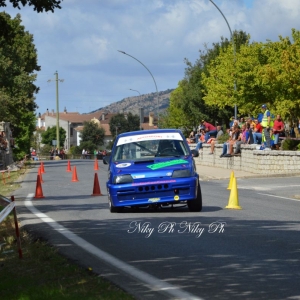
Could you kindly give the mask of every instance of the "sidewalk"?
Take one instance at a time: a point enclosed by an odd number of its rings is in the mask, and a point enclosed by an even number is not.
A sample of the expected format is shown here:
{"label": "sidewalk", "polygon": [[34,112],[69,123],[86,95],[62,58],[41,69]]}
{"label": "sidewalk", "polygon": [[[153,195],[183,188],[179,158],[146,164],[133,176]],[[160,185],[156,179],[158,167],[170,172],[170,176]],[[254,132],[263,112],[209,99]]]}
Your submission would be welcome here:
{"label": "sidewalk", "polygon": [[[196,168],[201,180],[205,181],[210,180],[230,179],[231,173],[233,170],[230,169],[220,168],[209,166],[204,166],[196,163]],[[234,176],[237,178],[251,178],[251,177],[255,178],[259,177],[259,174],[255,174],[250,172],[235,170],[234,171]]]}

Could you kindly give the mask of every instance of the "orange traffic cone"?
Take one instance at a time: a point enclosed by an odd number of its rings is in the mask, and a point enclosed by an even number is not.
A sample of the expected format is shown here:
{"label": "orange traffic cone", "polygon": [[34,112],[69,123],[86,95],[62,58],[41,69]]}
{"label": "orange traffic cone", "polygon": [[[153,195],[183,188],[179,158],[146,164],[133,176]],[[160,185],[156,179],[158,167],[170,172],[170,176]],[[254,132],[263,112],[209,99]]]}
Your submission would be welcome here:
{"label": "orange traffic cone", "polygon": [[72,171],[71,168],[70,160],[68,160],[67,168],[66,172],[71,172]]}
{"label": "orange traffic cone", "polygon": [[34,198],[46,198],[43,195],[42,187],[40,177],[40,175],[37,175],[36,191],[35,194]]}
{"label": "orange traffic cone", "polygon": [[72,178],[72,182],[76,182],[79,181],[77,175],[76,166],[74,166],[73,171]]}
{"label": "orange traffic cone", "polygon": [[42,161],[40,165],[41,171],[41,173],[47,173],[45,171],[43,162]]}
{"label": "orange traffic cone", "polygon": [[96,172],[95,174],[94,181],[93,194],[90,196],[102,196],[102,193],[101,192],[98,178],[98,174]]}
{"label": "orange traffic cone", "polygon": [[99,170],[98,163],[98,161],[96,157],[94,164],[94,170]]}
{"label": "orange traffic cone", "polygon": [[40,175],[40,182],[43,183],[44,183],[42,176],[42,171],[41,166],[38,170],[38,175]]}

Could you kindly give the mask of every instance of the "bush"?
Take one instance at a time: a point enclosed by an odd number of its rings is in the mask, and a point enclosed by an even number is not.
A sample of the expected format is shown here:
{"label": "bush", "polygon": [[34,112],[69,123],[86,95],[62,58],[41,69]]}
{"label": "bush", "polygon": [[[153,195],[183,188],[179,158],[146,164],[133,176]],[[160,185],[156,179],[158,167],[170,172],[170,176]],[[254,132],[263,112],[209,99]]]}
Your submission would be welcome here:
{"label": "bush", "polygon": [[286,150],[291,150],[293,151],[298,149],[299,151],[300,149],[300,141],[294,140],[287,138],[282,142],[282,150],[288,151]]}
{"label": "bush", "polygon": [[221,144],[225,142],[229,139],[229,134],[227,133],[225,133],[218,138],[218,143]]}
{"label": "bush", "polygon": [[50,156],[50,151],[53,147],[49,145],[44,145],[40,150],[40,155],[43,156]]}
{"label": "bush", "polygon": [[80,155],[82,153],[82,149],[78,146],[71,146],[69,150],[69,153],[73,155]]}

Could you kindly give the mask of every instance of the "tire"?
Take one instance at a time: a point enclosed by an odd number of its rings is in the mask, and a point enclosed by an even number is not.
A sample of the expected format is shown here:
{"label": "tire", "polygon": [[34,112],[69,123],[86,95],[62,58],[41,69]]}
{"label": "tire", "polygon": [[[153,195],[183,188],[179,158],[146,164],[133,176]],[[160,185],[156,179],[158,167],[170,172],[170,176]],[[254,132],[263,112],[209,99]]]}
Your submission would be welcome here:
{"label": "tire", "polygon": [[187,204],[190,212],[200,212],[202,209],[202,196],[201,192],[200,183],[198,182],[197,192],[197,196],[196,199],[187,201]]}
{"label": "tire", "polygon": [[108,200],[109,204],[109,209],[111,213],[115,213],[120,212],[121,209],[118,207],[113,206],[111,200],[110,199]]}

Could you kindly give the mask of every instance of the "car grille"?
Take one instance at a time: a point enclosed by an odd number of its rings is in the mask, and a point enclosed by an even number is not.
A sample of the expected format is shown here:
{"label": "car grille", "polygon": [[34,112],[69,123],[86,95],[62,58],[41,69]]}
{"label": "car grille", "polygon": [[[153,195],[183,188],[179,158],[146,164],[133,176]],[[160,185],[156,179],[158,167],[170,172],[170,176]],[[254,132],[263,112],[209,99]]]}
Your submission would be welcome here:
{"label": "car grille", "polygon": [[190,193],[190,186],[188,185],[181,185],[176,186],[168,184],[152,184],[154,185],[140,186],[130,189],[126,188],[118,190],[117,194],[118,200],[122,201],[131,200],[136,200],[143,199],[152,198],[159,197],[157,198],[169,197],[173,197],[176,195],[189,195]]}

